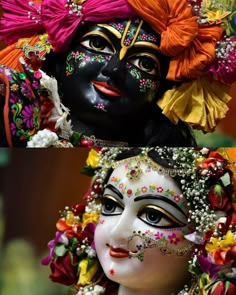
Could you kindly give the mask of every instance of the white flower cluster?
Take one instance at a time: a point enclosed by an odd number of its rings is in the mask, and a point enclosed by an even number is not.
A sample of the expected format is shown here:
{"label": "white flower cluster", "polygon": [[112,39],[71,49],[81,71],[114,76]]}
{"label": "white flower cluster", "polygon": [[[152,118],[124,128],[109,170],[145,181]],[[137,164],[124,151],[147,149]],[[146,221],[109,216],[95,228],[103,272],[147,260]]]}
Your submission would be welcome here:
{"label": "white flower cluster", "polygon": [[87,203],[87,205],[85,209],[86,213],[99,212],[101,211],[101,204],[96,202],[95,200],[92,201]]}
{"label": "white flower cluster", "polygon": [[67,0],[67,4],[65,4],[65,8],[66,6],[69,10],[69,14],[76,14],[78,16],[82,16],[82,4],[87,1],[85,0]]}
{"label": "white flower cluster", "polygon": [[102,287],[98,285],[94,285],[96,286],[89,286],[82,288],[80,288],[80,291],[75,295],[101,295],[105,293],[105,289]]}
{"label": "white flower cluster", "polygon": [[38,131],[32,138],[31,140],[27,142],[27,148],[44,148],[52,146],[58,141],[58,137],[56,133],[51,131],[47,129],[43,129],[43,130]]}

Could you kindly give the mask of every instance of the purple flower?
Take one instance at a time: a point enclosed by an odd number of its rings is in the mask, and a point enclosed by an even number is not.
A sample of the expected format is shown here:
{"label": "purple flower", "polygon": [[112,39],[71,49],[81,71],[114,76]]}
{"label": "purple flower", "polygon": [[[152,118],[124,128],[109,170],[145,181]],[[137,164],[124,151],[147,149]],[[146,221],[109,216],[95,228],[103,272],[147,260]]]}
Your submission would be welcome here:
{"label": "purple flower", "polygon": [[33,88],[37,90],[38,88],[39,90],[39,83],[37,81],[33,81],[32,86]]}
{"label": "purple flower", "polygon": [[16,133],[16,126],[13,122],[12,124],[11,122],[10,127],[12,135],[15,135]]}
{"label": "purple flower", "polygon": [[13,79],[11,74],[9,74],[11,73],[7,74],[7,77],[9,81]]}
{"label": "purple flower", "polygon": [[32,92],[30,88],[26,82],[23,82],[21,85],[21,90],[22,94],[26,96],[28,98],[30,98],[32,96]]}
{"label": "purple flower", "polygon": [[197,257],[201,270],[206,273],[209,274],[210,278],[215,279],[217,278],[217,275],[220,269],[221,268],[217,265],[213,263],[206,257],[202,256],[199,256]]}
{"label": "purple flower", "polygon": [[15,94],[11,92],[10,95],[10,103],[14,104],[17,103],[18,99],[18,96]]}
{"label": "purple flower", "polygon": [[41,264],[46,265],[48,265],[50,262],[53,256],[55,247],[57,243],[61,242],[61,236],[64,234],[61,232],[57,231],[55,235],[55,238],[48,243],[49,252],[48,256],[46,256],[43,260],[42,258]]}
{"label": "purple flower", "polygon": [[25,123],[27,128],[32,128],[34,127],[33,118],[34,113],[33,106],[34,105],[28,105],[30,106],[25,106],[25,107],[22,112],[23,118],[24,123]]}
{"label": "purple flower", "polygon": [[85,236],[86,236],[91,244],[91,248],[95,250],[94,241],[94,233],[96,228],[96,224],[92,223],[90,223],[85,227],[84,232]]}

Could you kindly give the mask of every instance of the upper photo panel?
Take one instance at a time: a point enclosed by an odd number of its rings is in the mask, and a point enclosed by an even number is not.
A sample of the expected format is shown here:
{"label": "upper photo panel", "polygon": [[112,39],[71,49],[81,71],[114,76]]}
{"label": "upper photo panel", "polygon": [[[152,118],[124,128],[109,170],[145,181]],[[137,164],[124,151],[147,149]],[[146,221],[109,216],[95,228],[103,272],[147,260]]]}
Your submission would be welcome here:
{"label": "upper photo panel", "polygon": [[0,147],[57,147],[150,146],[236,146],[235,115],[233,110],[236,109],[236,74],[236,0],[222,0],[55,0],[0,0]]}

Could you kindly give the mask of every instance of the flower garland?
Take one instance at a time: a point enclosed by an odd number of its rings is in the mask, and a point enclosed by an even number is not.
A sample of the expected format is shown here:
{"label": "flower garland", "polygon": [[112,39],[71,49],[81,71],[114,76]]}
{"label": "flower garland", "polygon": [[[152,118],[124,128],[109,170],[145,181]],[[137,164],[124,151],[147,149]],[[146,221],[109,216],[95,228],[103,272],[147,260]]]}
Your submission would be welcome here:
{"label": "flower garland", "polygon": [[[224,294],[233,295],[236,291],[236,219],[235,200],[232,193],[232,183],[234,163],[230,163],[219,151],[210,150],[206,148],[199,150],[191,148],[141,148],[138,157],[142,159],[149,158],[149,154],[152,150],[159,155],[160,159],[167,160],[169,167],[163,169],[163,173],[170,173],[170,168],[176,171],[180,181],[182,193],[186,198],[190,208],[188,221],[195,224],[195,232],[189,234],[184,237],[193,242],[195,246],[189,266],[189,270],[195,282],[190,290],[185,286],[179,295],[195,294],[214,295]],[[100,200],[109,171],[116,166],[116,157],[130,149],[104,148],[90,151],[83,173],[90,175],[94,175],[89,189],[84,198],[88,204],[84,205],[78,204],[70,207],[66,207],[56,225],[57,231],[54,239],[48,243],[49,254],[41,263],[50,265],[52,272],[50,276],[52,281],[71,286],[70,294],[82,295],[87,294],[117,294],[117,285],[104,277],[97,258],[94,246],[94,231],[98,222],[101,207]],[[158,163],[157,169],[161,168]],[[154,163],[152,167],[155,170]]]}

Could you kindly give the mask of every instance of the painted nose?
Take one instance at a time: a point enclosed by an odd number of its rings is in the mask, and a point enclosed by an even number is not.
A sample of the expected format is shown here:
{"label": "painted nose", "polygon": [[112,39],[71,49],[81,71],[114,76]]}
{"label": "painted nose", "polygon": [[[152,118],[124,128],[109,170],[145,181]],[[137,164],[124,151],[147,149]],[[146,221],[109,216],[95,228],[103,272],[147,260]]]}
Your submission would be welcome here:
{"label": "painted nose", "polygon": [[124,73],[124,62],[119,60],[119,58],[118,54],[115,54],[107,64],[103,67],[101,71],[103,75],[107,76],[113,79],[113,78],[115,79],[123,77]]}

